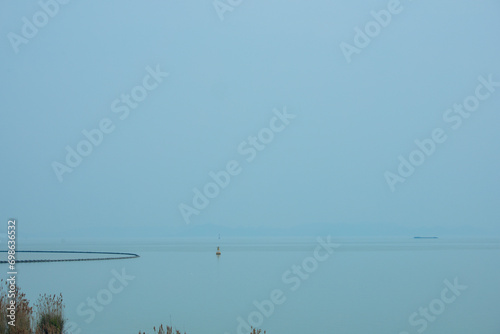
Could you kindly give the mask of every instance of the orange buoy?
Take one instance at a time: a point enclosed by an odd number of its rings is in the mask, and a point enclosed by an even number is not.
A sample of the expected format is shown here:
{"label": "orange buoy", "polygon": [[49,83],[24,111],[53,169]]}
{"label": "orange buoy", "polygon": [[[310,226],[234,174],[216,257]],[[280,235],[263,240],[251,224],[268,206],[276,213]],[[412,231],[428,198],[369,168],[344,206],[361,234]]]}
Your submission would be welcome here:
{"label": "orange buoy", "polygon": [[216,255],[219,256],[221,255],[221,252],[219,247],[217,247]]}

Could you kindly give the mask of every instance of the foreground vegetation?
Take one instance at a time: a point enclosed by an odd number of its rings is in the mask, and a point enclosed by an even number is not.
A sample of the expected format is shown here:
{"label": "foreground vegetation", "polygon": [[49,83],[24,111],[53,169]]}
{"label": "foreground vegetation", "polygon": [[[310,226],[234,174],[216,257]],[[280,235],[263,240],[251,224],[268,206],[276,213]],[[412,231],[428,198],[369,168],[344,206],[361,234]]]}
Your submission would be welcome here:
{"label": "foreground vegetation", "polygon": [[[34,306],[31,306],[25,294],[16,286],[10,292],[8,283],[0,279],[0,334],[60,334],[64,333],[65,327],[65,321],[63,312],[64,308],[62,295],[48,295],[46,294],[40,295]],[[175,330],[170,326],[166,326],[160,325],[160,328],[153,327],[153,334],[182,334],[179,330]],[[12,320],[9,316],[9,307],[12,295],[15,295],[15,326],[9,325]],[[259,329],[252,328],[250,334],[267,334]],[[139,331],[139,334],[145,334],[147,333]]]}
{"label": "foreground vegetation", "polygon": [[[154,330],[153,334],[182,334],[179,330],[175,330],[175,332],[174,332],[172,327],[168,326],[167,325],[164,329],[163,325],[159,325],[161,326],[157,329],[154,326],[153,329]],[[248,334],[266,334],[266,331],[262,332],[262,331],[263,330],[259,329],[252,328],[252,331]],[[139,334],[145,334],[147,333],[143,332],[139,331]]]}
{"label": "foreground vegetation", "polygon": [[[64,322],[63,311],[64,307],[62,295],[40,295],[33,307],[29,304],[25,294],[21,292],[16,285],[13,291],[9,291],[9,287],[7,283],[2,280],[0,283],[0,308],[2,311],[0,315],[0,334],[62,334],[64,329]],[[9,295],[15,295],[15,326],[9,325],[9,321],[13,325],[13,320],[9,316],[8,306],[11,305]]]}

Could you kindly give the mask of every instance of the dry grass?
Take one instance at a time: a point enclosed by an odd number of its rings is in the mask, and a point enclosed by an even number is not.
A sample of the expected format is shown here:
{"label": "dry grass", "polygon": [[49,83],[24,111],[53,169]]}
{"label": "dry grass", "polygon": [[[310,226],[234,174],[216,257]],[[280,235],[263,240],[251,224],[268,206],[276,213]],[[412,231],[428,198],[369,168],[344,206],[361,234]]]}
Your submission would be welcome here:
{"label": "dry grass", "polygon": [[[173,328],[169,326],[166,326],[164,329],[163,325],[160,325],[160,326],[157,330],[154,326],[153,329],[154,330],[153,334],[182,334],[179,330],[176,330],[175,333],[173,332]],[[260,329],[256,329],[252,327],[252,329],[250,333],[248,334],[266,334],[266,331],[261,332],[263,331]],[[139,331],[139,334],[145,334],[147,333],[143,332]]]}
{"label": "dry grass", "polygon": [[[169,326],[167,326],[164,328],[162,324],[161,324],[159,328],[153,327],[154,333],[155,334],[173,334],[173,328]],[[181,333],[178,329],[177,331],[176,329],[175,334],[181,334]],[[139,334],[145,334],[147,333],[143,332],[139,331]],[[186,334],[185,332],[184,334]]]}
{"label": "dry grass", "polygon": [[[252,328],[252,332],[249,334],[259,334],[263,331],[260,329],[259,329]],[[261,334],[266,334],[266,331],[265,331]]]}
{"label": "dry grass", "polygon": [[29,302],[26,298],[25,294],[21,292],[17,285],[14,290],[15,296],[15,327],[8,325],[8,322],[12,320],[7,316],[8,312],[7,308],[10,304],[10,299],[8,295],[9,291],[9,283],[2,280],[0,282],[0,308],[2,311],[0,317],[0,334],[32,334],[31,330],[33,318],[33,308],[29,306]]}
{"label": "dry grass", "polygon": [[16,304],[15,317],[15,326],[12,326],[7,323],[12,320],[8,317],[7,308],[10,302],[9,294],[9,288],[8,283],[0,280],[0,308],[2,311],[0,314],[0,334],[60,334],[63,332],[64,320],[62,311],[64,307],[61,295],[57,296],[47,295],[40,296],[39,301],[35,304],[37,312],[34,312],[34,308],[30,306],[25,294],[16,286],[14,291]]}

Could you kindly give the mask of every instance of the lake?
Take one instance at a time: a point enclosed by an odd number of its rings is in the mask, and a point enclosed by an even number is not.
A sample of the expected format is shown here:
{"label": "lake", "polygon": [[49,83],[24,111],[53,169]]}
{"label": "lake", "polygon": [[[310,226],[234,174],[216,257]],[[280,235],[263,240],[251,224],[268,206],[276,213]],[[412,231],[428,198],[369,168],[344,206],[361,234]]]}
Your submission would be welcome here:
{"label": "lake", "polygon": [[[42,293],[62,293],[66,307],[65,314],[72,333],[137,333],[141,330],[153,334],[152,327],[167,324],[189,334],[224,333],[245,333],[248,325],[254,324],[272,334],[335,333],[348,334],[467,333],[496,334],[500,333],[500,244],[498,240],[470,239],[334,239],[322,237],[289,239],[171,240],[132,240],[120,243],[102,242],[79,242],[25,243],[17,249],[119,251],[139,253],[139,258],[123,260],[51,263],[18,264],[18,284],[32,302]],[[223,254],[218,258],[215,254],[218,245]],[[58,257],[53,254],[45,257]]]}

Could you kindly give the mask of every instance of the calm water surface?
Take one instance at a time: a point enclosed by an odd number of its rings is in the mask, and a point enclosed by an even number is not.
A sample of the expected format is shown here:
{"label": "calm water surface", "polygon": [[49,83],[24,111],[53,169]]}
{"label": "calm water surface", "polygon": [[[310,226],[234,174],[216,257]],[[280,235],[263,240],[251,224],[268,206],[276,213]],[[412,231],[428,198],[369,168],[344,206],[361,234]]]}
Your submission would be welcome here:
{"label": "calm water surface", "polygon": [[500,334],[500,248],[498,242],[488,242],[427,240],[355,241],[338,240],[339,248],[325,248],[312,240],[274,243],[249,241],[221,242],[222,257],[215,257],[216,241],[133,243],[95,246],[90,244],[26,245],[25,249],[48,249],[120,251],[131,251],[139,254],[141,258],[126,260],[28,264],[18,264],[18,283],[32,301],[40,293],[62,293],[66,306],[65,311],[73,333],[138,333],[139,329],[152,334],[152,327],[170,323],[189,334],[241,333],[247,324],[259,324],[271,334],[336,333],[344,334],[467,333]]}

